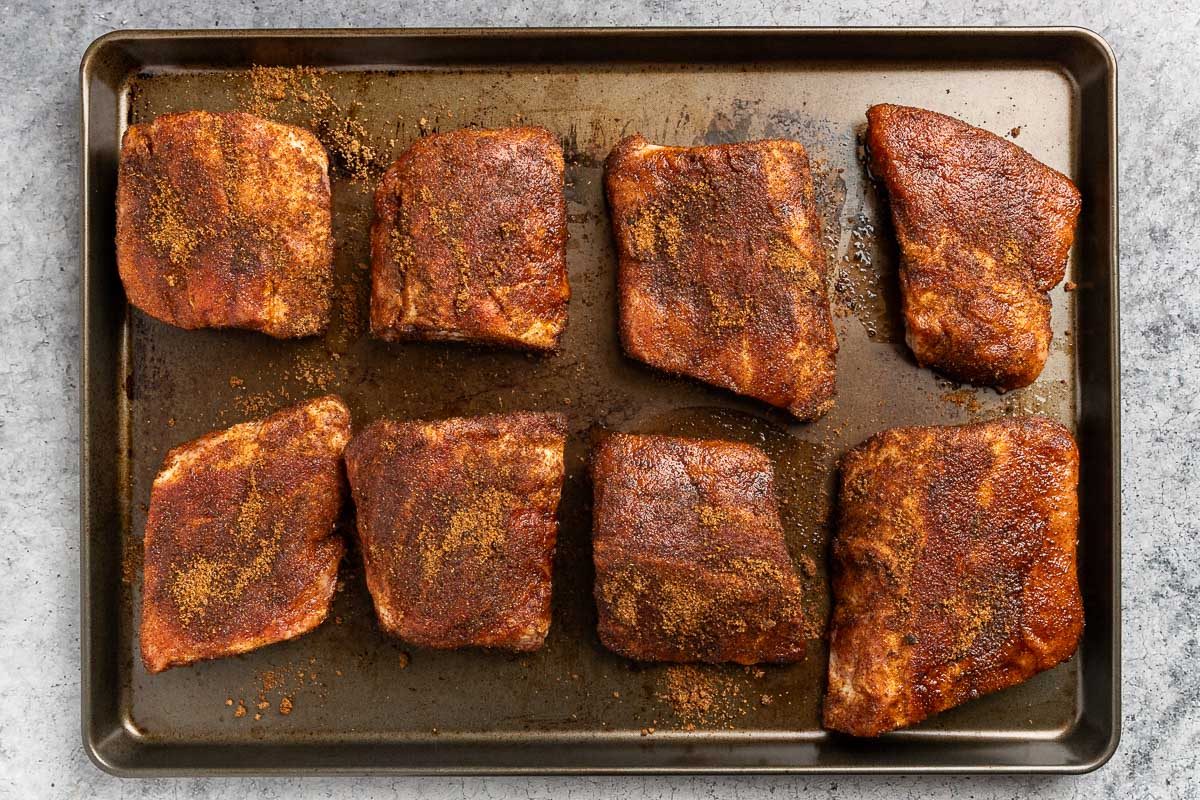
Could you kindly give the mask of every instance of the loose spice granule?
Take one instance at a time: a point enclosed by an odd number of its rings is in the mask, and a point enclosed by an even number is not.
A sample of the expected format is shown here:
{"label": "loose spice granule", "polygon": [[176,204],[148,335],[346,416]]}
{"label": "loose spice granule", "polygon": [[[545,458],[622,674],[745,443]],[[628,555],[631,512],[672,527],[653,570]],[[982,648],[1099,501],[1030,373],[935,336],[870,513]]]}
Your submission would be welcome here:
{"label": "loose spice granule", "polygon": [[251,68],[249,88],[243,92],[241,100],[244,110],[261,117],[272,118],[288,117],[287,121],[299,124],[313,131],[329,153],[332,167],[354,180],[371,180],[378,176],[386,166],[384,155],[369,143],[370,137],[362,122],[352,116],[358,105],[345,110],[334,98],[326,86],[326,72],[309,67],[268,67],[256,66]]}
{"label": "loose spice granule", "polygon": [[239,701],[236,709],[235,710],[234,715],[237,719],[245,716],[247,712],[245,705],[240,701]]}
{"label": "loose spice granule", "polygon": [[267,692],[281,685],[283,681],[282,676],[273,671],[268,670],[259,674],[259,681],[263,692]]}
{"label": "loose spice granule", "polygon": [[717,668],[688,665],[680,665],[666,668],[663,680],[663,688],[657,696],[670,705],[683,725],[683,730],[693,730],[698,726],[710,727],[714,726],[731,727],[734,719],[747,713],[749,706],[747,699],[742,696],[741,687],[728,676],[723,675]]}
{"label": "loose spice granule", "polygon": [[280,700],[279,709],[279,713],[286,716],[290,714],[293,708],[293,700],[289,697],[285,696]]}
{"label": "loose spice granule", "polygon": [[241,395],[234,399],[234,406],[244,415],[248,417],[257,417],[272,412],[281,406],[287,405],[290,400],[290,393],[281,387],[275,391],[255,394]]}

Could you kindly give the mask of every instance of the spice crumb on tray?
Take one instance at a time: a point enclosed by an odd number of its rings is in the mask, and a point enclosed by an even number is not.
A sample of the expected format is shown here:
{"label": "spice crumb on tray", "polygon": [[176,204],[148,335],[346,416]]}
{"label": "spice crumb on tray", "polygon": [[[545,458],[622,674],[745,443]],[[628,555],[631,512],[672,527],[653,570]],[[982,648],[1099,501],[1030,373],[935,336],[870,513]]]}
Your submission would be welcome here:
{"label": "spice crumb on tray", "polygon": [[718,667],[685,664],[667,667],[664,671],[657,697],[672,709],[685,731],[699,728],[734,728],[733,723],[748,712],[750,705],[748,698],[743,695],[740,683]]}
{"label": "spice crumb on tray", "polygon": [[333,170],[353,180],[367,181],[376,179],[386,165],[386,158],[374,144],[363,123],[354,116],[362,105],[356,102],[344,107],[336,101],[325,85],[325,71],[309,67],[271,67],[255,66],[250,69],[250,82],[241,92],[240,101],[245,110],[260,117],[283,120],[308,128],[315,134],[329,153]]}

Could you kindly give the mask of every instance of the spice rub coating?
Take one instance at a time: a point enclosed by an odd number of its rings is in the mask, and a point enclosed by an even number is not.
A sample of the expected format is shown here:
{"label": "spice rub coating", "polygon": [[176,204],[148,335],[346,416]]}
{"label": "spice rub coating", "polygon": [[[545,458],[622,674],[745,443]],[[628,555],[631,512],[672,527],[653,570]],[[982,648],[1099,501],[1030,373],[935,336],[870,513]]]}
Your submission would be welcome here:
{"label": "spice rub coating", "polygon": [[788,410],[799,419],[815,419],[833,406],[837,343],[832,323],[827,288],[829,268],[822,244],[808,157],[801,143],[777,140],[699,147],[664,147],[634,135],[620,142],[607,159],[605,178],[619,258],[620,335],[627,354],[664,371],[689,376]]}
{"label": "spice rub coating", "polygon": [[367,581],[382,628],[415,645],[444,649],[474,646],[531,652],[541,647],[549,629],[552,561],[557,534],[556,513],[564,475],[565,418],[559,414],[515,413],[428,422],[376,421],[353,439],[346,452],[347,469],[358,516],[358,529]]}
{"label": "spice rub coating", "polygon": [[908,343],[918,362],[957,379],[1009,391],[1034,382],[1045,364],[1051,339],[1049,291],[1062,281],[1081,205],[1080,193],[1070,180],[1009,141],[948,116],[921,109],[884,104],[868,109],[867,145],[872,173],[886,186],[901,254],[900,278]]}
{"label": "spice rub coating", "polygon": [[1058,423],[1036,416],[950,427],[916,427],[885,430],[848,453],[841,467],[839,526],[832,550],[834,602],[824,717],[825,727],[865,737],[911,725],[975,697],[1014,685],[1072,656],[1082,632],[1083,616],[1076,570],[1078,451],[1070,433]]}
{"label": "spice rub coating", "polygon": [[313,133],[243,113],[194,112],[163,115],[149,123],[130,126],[122,142],[117,189],[117,254],[119,271],[130,303],[152,317],[181,328],[246,328],[281,338],[315,335],[327,328],[331,305],[333,248],[327,154]]}
{"label": "spice rub coating", "polygon": [[493,130],[463,129],[418,139],[386,172],[376,192],[372,240],[371,330],[375,336],[390,341],[406,339],[461,340],[547,351],[556,350],[566,324],[569,293],[565,254],[567,236],[563,152],[556,138],[543,127],[522,127]]}
{"label": "spice rub coating", "polygon": [[735,442],[614,433],[606,436],[593,454],[595,597],[599,614],[598,631],[603,645],[624,656],[641,661],[735,663],[790,662],[802,659],[806,650],[802,587],[785,546],[771,462],[758,448]]}
{"label": "spice rub coating", "polygon": [[151,673],[201,660],[241,653],[301,635],[320,624],[328,612],[345,543],[332,532],[345,494],[341,456],[350,436],[350,415],[340,398],[328,396],[287,408],[262,420],[239,424],[181,445],[169,452],[153,484],[144,542],[144,581],[140,640],[143,663]]}

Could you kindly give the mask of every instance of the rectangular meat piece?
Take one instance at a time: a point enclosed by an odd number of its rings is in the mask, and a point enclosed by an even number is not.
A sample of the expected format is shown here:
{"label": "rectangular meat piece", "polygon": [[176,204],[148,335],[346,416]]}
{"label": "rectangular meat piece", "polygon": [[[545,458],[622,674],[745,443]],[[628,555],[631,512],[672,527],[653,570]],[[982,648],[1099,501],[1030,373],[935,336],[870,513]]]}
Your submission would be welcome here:
{"label": "rectangular meat piece", "polygon": [[358,516],[358,528],[367,580],[380,624],[386,631],[416,645],[434,648],[487,647],[529,652],[541,647],[549,629],[552,563],[557,533],[556,513],[564,475],[565,418],[558,414],[517,413],[427,422],[377,421],[353,439],[346,452],[347,469]]}
{"label": "rectangular meat piece", "polygon": [[806,650],[802,587],[785,546],[771,462],[762,451],[742,443],[614,433],[606,436],[593,455],[595,597],[599,614],[598,631],[603,644],[618,654],[641,661],[735,663],[786,662],[801,660]]}
{"label": "rectangular meat piece", "polygon": [[793,141],[773,140],[690,148],[653,145],[638,135],[621,141],[607,159],[605,179],[619,259],[620,335],[628,355],[664,371],[689,376],[787,410],[800,419],[815,419],[833,406],[837,343],[832,323],[827,290],[829,270],[814,201],[810,166],[803,145]]}
{"label": "rectangular meat piece", "polygon": [[331,303],[333,252],[328,156],[311,132],[245,114],[196,112],[162,115],[148,124],[130,125],[123,139],[119,165],[117,200],[117,254],[119,270],[130,304],[154,318],[181,328],[247,328],[285,339],[318,334],[328,326]]}
{"label": "rectangular meat piece", "polygon": [[566,324],[569,290],[564,251],[567,239],[563,152],[556,138],[543,127],[524,127],[495,130],[463,129],[418,139],[386,172],[376,192],[372,242],[371,330],[374,335],[388,341],[407,339],[460,340],[546,351],[556,350]]}
{"label": "rectangular meat piece", "polygon": [[151,673],[201,660],[241,653],[304,634],[325,620],[331,601],[345,543],[333,531],[345,495],[341,454],[350,437],[350,414],[340,398],[328,396],[287,408],[267,418],[217,431],[171,450],[154,480],[144,540],[144,578],[140,641],[143,663]]}
{"label": "rectangular meat piece", "polygon": [[869,737],[914,723],[973,698],[1014,685],[1069,658],[1076,649],[1084,621],[1076,570],[1078,452],[1071,434],[1061,425],[1042,417],[1022,417],[954,427],[895,428],[878,434],[846,455],[842,466],[839,523],[834,545],[833,614],[824,723],[827,728]]}
{"label": "rectangular meat piece", "polygon": [[867,144],[872,172],[886,187],[902,258],[900,272],[907,340],[918,362],[958,380],[1009,390],[1025,386],[1037,379],[1047,358],[1051,336],[1049,291],[1062,280],[1081,205],[1080,193],[1068,178],[1038,161],[1023,149],[989,132],[936,112],[893,105],[877,105],[868,110]]}

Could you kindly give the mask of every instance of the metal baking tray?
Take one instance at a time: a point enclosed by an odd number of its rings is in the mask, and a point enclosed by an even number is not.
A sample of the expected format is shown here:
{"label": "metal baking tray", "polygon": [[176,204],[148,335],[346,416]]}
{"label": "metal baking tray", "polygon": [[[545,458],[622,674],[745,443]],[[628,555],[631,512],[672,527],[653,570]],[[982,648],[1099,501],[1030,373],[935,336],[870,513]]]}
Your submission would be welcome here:
{"label": "metal baking tray", "polygon": [[[85,749],[100,768],[120,775],[320,773],[1082,772],[1104,764],[1119,740],[1120,547],[1115,60],[1102,38],[1081,29],[653,29],[649,30],[121,31],[95,41],[82,61],[83,161],[81,525],[82,723]],[[873,742],[827,733],[818,726],[826,650],[818,636],[801,664],[762,668],[710,667],[691,674],[627,662],[601,648],[594,630],[587,451],[593,427],[723,436],[756,442],[776,461],[790,550],[809,567],[814,615],[827,613],[826,556],[836,459],[850,447],[888,425],[957,422],[1015,412],[1047,413],[1075,429],[1082,449],[1080,566],[1087,630],[1076,658],[1025,683]],[[150,483],[165,452],[177,442],[330,390],[347,399],[357,428],[379,416],[433,417],[520,408],[565,410],[571,421],[550,633],[546,648],[532,655],[411,650],[377,630],[356,551],[347,556],[331,618],[310,635],[249,654],[148,676],[136,658],[141,540]],[[838,274],[832,292],[840,347],[837,407],[816,424],[800,424],[755,402],[641,367],[622,355],[616,338],[614,256],[601,182],[603,158],[619,138],[637,130],[656,142],[685,145],[769,137],[798,138],[812,155],[827,244]],[[126,124],[169,111],[249,106],[285,121],[316,126],[333,148],[337,294],[333,325],[326,337],[283,342],[249,332],[174,330],[127,308],[114,261],[114,194],[119,143]],[[859,139],[867,106],[884,100],[943,110],[1011,137],[1080,185],[1084,209],[1065,287],[1053,292],[1055,345],[1037,384],[1008,395],[956,386],[915,365],[902,340],[895,275],[897,255],[887,214],[862,168]],[[517,122],[543,124],[562,138],[568,165],[570,319],[562,353],[549,357],[446,344],[384,344],[365,334],[371,179],[352,167],[383,165],[424,132]],[[704,687],[710,709],[676,705],[669,689],[683,678]],[[253,73],[251,66],[315,68],[321,73]]]}

